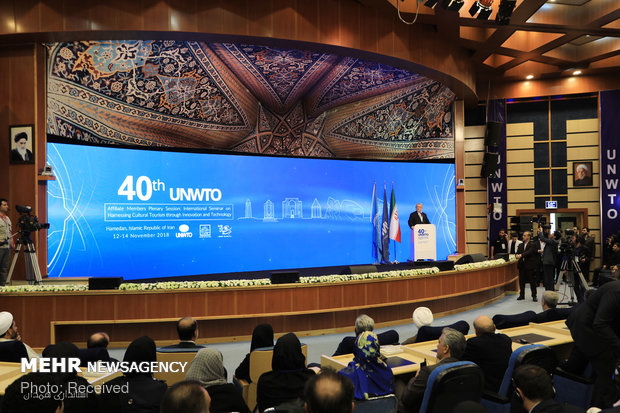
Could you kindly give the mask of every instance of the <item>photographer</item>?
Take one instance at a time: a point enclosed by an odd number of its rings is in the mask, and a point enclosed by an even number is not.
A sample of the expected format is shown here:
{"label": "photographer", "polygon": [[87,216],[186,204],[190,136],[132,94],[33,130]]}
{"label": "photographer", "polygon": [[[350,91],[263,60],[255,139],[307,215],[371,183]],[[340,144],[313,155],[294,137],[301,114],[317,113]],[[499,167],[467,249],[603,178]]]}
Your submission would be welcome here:
{"label": "photographer", "polygon": [[0,286],[5,286],[8,274],[10,259],[10,251],[15,248],[15,244],[11,234],[12,228],[11,221],[7,214],[9,210],[8,200],[0,197]]}
{"label": "photographer", "polygon": [[540,246],[539,252],[542,256],[543,272],[543,284],[546,291],[554,291],[555,270],[555,266],[557,258],[558,246],[559,244],[557,240],[561,237],[561,233],[558,231],[551,233],[547,239],[541,227],[538,230],[538,235]]}

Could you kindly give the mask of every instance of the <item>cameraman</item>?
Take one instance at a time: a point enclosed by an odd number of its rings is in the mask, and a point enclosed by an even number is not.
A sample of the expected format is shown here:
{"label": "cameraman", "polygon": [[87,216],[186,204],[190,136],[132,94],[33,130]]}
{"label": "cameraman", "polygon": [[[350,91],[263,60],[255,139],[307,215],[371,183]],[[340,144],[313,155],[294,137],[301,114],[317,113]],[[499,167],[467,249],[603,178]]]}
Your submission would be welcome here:
{"label": "cameraman", "polygon": [[7,214],[9,210],[8,200],[0,197],[0,286],[4,286],[7,278],[10,261],[10,251],[15,248],[15,244],[11,234],[12,228],[11,221]]}
{"label": "cameraman", "polygon": [[559,244],[557,240],[561,237],[561,233],[557,231],[550,233],[549,238],[546,238],[544,233],[542,227],[538,227],[538,237],[540,245],[539,253],[541,254],[543,267],[543,284],[546,291],[554,291],[555,270],[557,258],[558,246]]}

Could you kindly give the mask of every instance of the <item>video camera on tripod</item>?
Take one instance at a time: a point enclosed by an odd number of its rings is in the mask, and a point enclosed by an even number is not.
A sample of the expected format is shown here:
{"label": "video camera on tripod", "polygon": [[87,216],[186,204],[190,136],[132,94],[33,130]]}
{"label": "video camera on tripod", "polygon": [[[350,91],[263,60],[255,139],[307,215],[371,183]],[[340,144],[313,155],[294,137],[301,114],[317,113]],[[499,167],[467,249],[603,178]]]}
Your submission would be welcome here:
{"label": "video camera on tripod", "polygon": [[[581,270],[581,262],[584,255],[576,255],[577,251],[572,237],[576,235],[573,229],[565,229],[565,236],[561,241],[559,248],[559,253],[563,256],[561,268],[562,271],[566,271],[568,284],[572,287],[571,294],[571,299],[568,305],[573,305],[574,303],[572,291],[574,290],[577,295],[578,301],[583,300],[583,293],[589,289],[589,287]],[[556,288],[558,287],[562,277],[558,277]],[[582,288],[578,288],[580,283]]]}
{"label": "video camera on tripod", "polygon": [[35,245],[31,238],[31,233],[44,229],[49,229],[50,223],[40,223],[37,216],[32,214],[32,206],[16,205],[16,210],[21,214],[18,220],[19,236],[16,242],[16,252],[13,258],[7,279],[7,284],[11,280],[16,262],[22,249],[24,250],[24,258],[26,274],[26,280],[32,283],[39,284],[42,280],[37,258]]}
{"label": "video camera on tripod", "polygon": [[48,229],[51,225],[48,223],[40,223],[37,216],[31,214],[33,208],[29,206],[20,205],[16,205],[16,209],[20,214],[18,221],[19,232],[22,234],[30,234],[31,232],[35,232],[42,229]]}

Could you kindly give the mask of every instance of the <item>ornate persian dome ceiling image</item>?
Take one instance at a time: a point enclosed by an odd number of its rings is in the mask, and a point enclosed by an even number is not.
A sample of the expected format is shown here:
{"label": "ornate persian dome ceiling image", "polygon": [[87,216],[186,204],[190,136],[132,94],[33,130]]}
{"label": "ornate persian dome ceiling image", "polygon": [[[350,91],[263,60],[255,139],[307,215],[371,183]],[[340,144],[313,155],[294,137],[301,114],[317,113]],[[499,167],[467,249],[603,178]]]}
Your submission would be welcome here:
{"label": "ornate persian dome ceiling image", "polygon": [[456,96],[450,89],[436,81],[412,72],[378,62],[314,51],[251,44],[180,41],[145,40],[115,41],[91,41],[48,44],[47,81],[47,134],[105,145],[128,145],[229,151],[294,156],[355,158],[360,159],[449,159],[454,157],[452,104]]}

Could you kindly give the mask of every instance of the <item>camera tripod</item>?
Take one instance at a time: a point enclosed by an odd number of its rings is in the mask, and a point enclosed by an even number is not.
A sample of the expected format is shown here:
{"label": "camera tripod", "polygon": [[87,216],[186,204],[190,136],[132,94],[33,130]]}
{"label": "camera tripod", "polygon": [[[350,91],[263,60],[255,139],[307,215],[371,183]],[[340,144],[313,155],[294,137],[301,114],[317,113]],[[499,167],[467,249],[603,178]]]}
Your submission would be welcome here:
{"label": "camera tripod", "polygon": [[16,243],[17,244],[15,253],[11,264],[6,282],[8,284],[10,283],[17,260],[23,247],[26,276],[26,280],[31,284],[41,284],[42,280],[34,243],[30,237],[30,232],[20,232],[19,237]]}
{"label": "camera tripod", "polygon": [[[574,300],[575,296],[574,294],[575,290],[576,283],[580,282],[583,288],[583,295],[589,288],[589,287],[581,271],[578,256],[570,255],[563,261],[560,270],[560,274],[558,274],[558,278],[555,285],[555,289],[558,290],[562,279],[561,272],[566,270],[567,276],[567,281],[569,286],[570,294],[570,301],[566,304],[570,305],[574,305],[576,304]],[[575,279],[575,272],[578,276],[578,280]]]}

